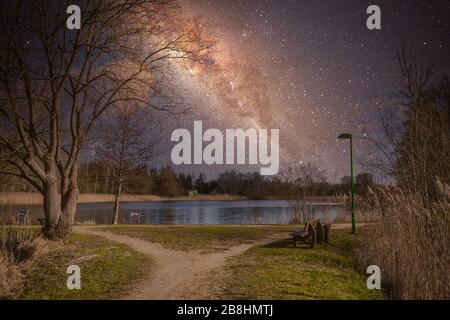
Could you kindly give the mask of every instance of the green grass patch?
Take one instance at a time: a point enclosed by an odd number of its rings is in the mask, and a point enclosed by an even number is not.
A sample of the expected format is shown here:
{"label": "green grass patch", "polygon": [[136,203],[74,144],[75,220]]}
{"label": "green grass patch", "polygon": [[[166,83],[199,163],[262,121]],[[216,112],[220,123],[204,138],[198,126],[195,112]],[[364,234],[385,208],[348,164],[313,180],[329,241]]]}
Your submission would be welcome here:
{"label": "green grass patch", "polygon": [[245,243],[249,243],[269,236],[274,234],[286,232],[287,234],[296,228],[292,226],[253,225],[178,225],[174,226],[166,225],[158,225],[126,226],[121,225],[117,226],[101,227],[101,230],[107,230],[117,234],[127,235],[149,241],[159,243],[167,248],[179,250],[193,250],[218,251],[225,250],[232,246]]}
{"label": "green grass patch", "polygon": [[358,244],[357,236],[350,235],[348,230],[333,230],[332,241],[328,244],[317,245],[312,251],[307,245],[300,244],[297,248],[293,248],[291,240],[284,240],[264,246],[252,248],[244,254],[230,260],[227,265],[226,275],[223,280],[223,291],[218,297],[225,299],[382,299],[383,295],[380,291],[367,289],[366,284],[367,275],[356,271],[356,266],[354,258],[354,251]]}
{"label": "green grass patch", "polygon": [[[128,246],[109,241],[101,237],[89,235],[72,234],[67,242],[58,250],[53,250],[38,259],[26,273],[26,282],[17,299],[107,299],[118,298],[126,294],[136,282],[148,276],[151,268],[151,260],[146,256],[131,250]],[[69,275],[66,273],[67,267],[74,264],[79,266],[81,270],[81,290],[67,290],[66,282]]]}

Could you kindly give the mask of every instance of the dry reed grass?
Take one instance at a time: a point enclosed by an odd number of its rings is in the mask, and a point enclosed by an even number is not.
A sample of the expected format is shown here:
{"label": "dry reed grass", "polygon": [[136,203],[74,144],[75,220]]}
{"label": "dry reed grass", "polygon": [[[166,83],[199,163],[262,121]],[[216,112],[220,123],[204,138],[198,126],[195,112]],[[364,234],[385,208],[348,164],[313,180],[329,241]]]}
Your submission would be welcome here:
{"label": "dry reed grass", "polygon": [[370,190],[370,194],[358,207],[359,214],[374,222],[364,229],[362,245],[359,255],[360,261],[363,267],[374,264],[380,266],[382,273],[382,284],[391,298],[398,299],[450,299],[450,274],[448,270],[449,264],[450,241],[449,237],[450,217],[450,187],[437,181],[437,187],[440,193],[439,199],[432,203],[424,203],[423,197],[405,192],[399,188],[391,187],[380,187],[375,190]]}
{"label": "dry reed grass", "polygon": [[62,245],[57,243],[51,243],[39,237],[38,229],[33,229],[28,226],[17,226],[13,225],[14,221],[14,213],[9,206],[0,205],[0,299],[13,298],[24,284],[26,271],[31,269],[38,259],[40,259],[51,251]]}

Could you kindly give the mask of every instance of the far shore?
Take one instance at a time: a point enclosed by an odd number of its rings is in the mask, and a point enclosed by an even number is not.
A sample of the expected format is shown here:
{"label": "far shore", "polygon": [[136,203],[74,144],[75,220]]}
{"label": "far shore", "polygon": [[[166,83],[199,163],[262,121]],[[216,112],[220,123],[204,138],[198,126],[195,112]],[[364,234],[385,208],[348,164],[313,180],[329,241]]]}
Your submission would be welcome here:
{"label": "far shore", "polygon": [[[243,196],[224,194],[200,194],[193,196],[164,197],[156,195],[145,195],[123,194],[119,200],[123,202],[151,202],[174,201],[228,201],[253,200]],[[42,196],[38,193],[16,192],[8,192],[4,193],[0,193],[0,205],[37,205],[42,204]],[[115,195],[111,194],[96,194],[89,193],[85,194],[80,194],[78,203],[106,203],[115,201]],[[346,201],[346,197],[322,196],[310,196],[309,200],[325,202],[325,203],[334,202],[344,203]],[[283,200],[276,197],[268,197],[260,200]]]}
{"label": "far shore", "polygon": [[[226,201],[247,200],[247,197],[235,196],[226,194],[204,195],[171,197],[165,197],[154,195],[143,195],[125,194],[121,196],[120,200],[126,202],[136,202],[143,201],[141,202],[154,201]],[[42,204],[42,196],[38,193],[14,192],[9,192],[7,193],[0,193],[0,204],[9,205],[37,205]],[[111,194],[80,194],[78,203],[90,203],[115,202],[115,195]]]}

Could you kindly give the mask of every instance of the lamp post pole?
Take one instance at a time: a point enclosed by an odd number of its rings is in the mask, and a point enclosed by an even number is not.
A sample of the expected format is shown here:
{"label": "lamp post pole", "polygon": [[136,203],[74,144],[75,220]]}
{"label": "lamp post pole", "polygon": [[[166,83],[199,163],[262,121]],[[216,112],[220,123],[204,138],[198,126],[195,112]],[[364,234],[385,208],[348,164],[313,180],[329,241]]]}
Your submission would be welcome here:
{"label": "lamp post pole", "polygon": [[355,183],[354,174],[353,155],[352,134],[346,133],[344,133],[340,135],[339,134],[338,139],[349,139],[350,143],[350,156],[351,176],[351,209],[352,229],[352,234],[356,234],[355,217]]}
{"label": "lamp post pole", "polygon": [[350,135],[350,153],[351,173],[351,206],[352,230],[352,234],[356,234],[355,217],[355,187],[354,170],[353,157],[352,136]]}

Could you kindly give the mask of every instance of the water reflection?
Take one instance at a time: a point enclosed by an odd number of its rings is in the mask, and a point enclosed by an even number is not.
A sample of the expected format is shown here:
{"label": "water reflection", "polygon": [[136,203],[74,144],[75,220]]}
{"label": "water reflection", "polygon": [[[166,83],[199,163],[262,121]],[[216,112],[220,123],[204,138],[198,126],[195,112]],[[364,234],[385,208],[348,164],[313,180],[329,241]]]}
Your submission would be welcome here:
{"label": "water reflection", "polygon": [[[131,212],[137,212],[141,214],[140,224],[285,224],[289,223],[291,212],[287,202],[280,200],[257,200],[253,201],[178,201],[156,202],[125,202],[121,204],[120,217],[120,222],[125,224],[128,220]],[[98,224],[109,224],[112,219],[113,203],[92,203],[88,204],[79,204],[77,208],[76,221],[81,222],[94,221]],[[315,203],[314,205],[317,209],[316,218],[332,221],[336,216],[342,216],[348,214],[348,209],[342,205],[330,203]],[[33,218],[43,217],[42,207],[38,206],[29,206]]]}

